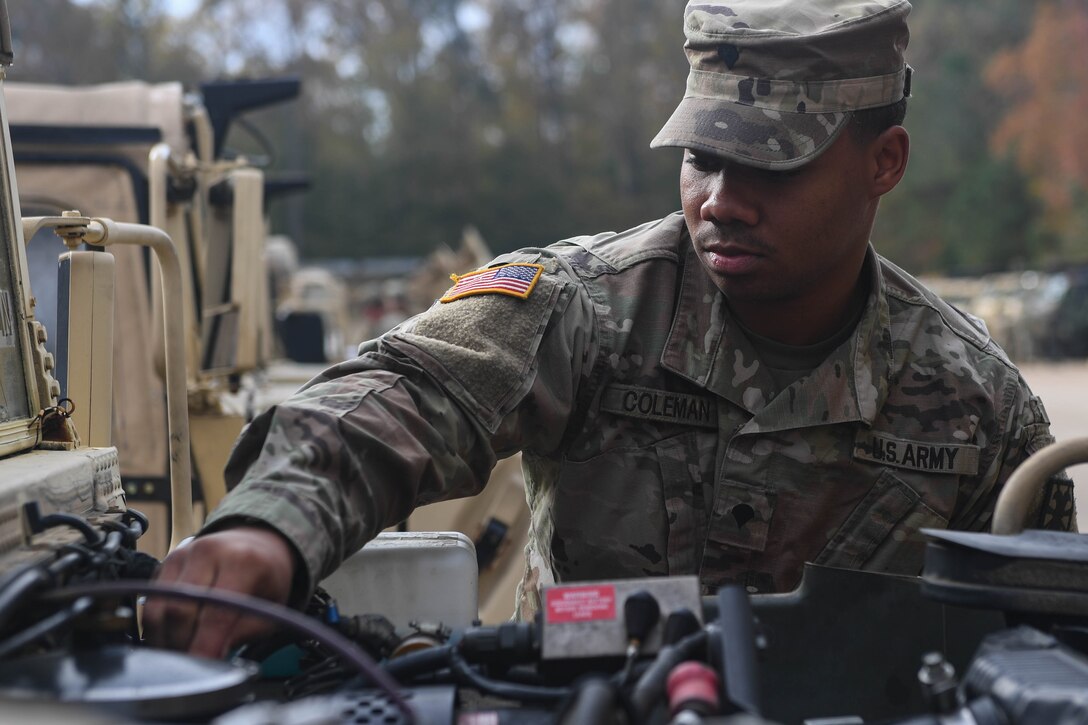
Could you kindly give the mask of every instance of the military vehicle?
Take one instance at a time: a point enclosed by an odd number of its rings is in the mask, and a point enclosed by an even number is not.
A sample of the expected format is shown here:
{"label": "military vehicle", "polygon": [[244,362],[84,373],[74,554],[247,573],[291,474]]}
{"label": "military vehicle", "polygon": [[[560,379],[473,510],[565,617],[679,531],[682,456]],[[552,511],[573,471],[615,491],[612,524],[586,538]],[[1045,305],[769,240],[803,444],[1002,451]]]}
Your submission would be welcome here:
{"label": "military vehicle", "polygon": [[[269,198],[304,186],[297,177],[270,178],[249,158],[230,153],[224,142],[232,120],[243,112],[296,97],[300,89],[297,79],[208,83],[197,93],[186,93],[179,83],[150,84],[131,82],[79,87],[12,83],[8,89],[9,120],[22,209],[29,215],[56,215],[67,209],[89,210],[117,221],[150,224],[168,232],[177,244],[182,276],[178,311],[182,320],[194,469],[198,491],[196,516],[215,506],[226,490],[221,473],[231,444],[256,407],[258,371],[272,358],[273,319],[263,252],[267,234],[266,208]],[[94,426],[82,426],[85,443],[117,446],[124,490],[156,524],[140,547],[160,557],[166,553],[168,525],[167,445],[159,293],[153,259],[139,248],[112,249],[116,278],[113,328],[127,343],[113,346],[113,412]],[[56,249],[39,238],[52,233],[46,230],[28,241],[27,255],[36,301],[36,318],[52,330],[70,314],[66,306],[57,307]],[[67,368],[61,359],[58,376],[62,397],[69,397]],[[108,321],[93,318],[89,323],[100,326]]]}
{"label": "military vehicle", "polygon": [[[88,445],[91,430],[109,420],[112,353],[108,328],[121,284],[110,249],[145,245],[159,261],[164,356],[175,514],[189,510],[184,315],[175,310],[183,277],[174,242],[159,228],[88,216],[73,211],[22,218],[3,87],[11,56],[6,5],[0,0],[0,639],[0,719],[11,722],[427,723],[850,723],[971,723],[997,725],[1088,722],[1088,548],[1082,535],[1021,530],[1030,502],[1052,471],[1088,459],[1088,440],[1044,448],[1009,480],[994,513],[994,534],[932,531],[924,574],[918,578],[809,566],[796,592],[753,596],[735,586],[707,598],[692,577],[568,583],[547,588],[539,621],[475,626],[475,554],[463,535],[389,533],[355,556],[301,612],[241,596],[152,582],[155,559],[136,550],[150,523],[129,503],[115,446]],[[217,661],[151,648],[140,637],[138,595],[175,597],[233,607],[280,624],[284,631]],[[33,243],[63,249],[58,330],[47,330],[36,317],[25,242],[45,230]],[[174,536],[187,534],[192,522],[174,517]],[[435,583],[438,572],[470,586]],[[63,398],[57,375],[67,376],[69,394]],[[56,357],[44,348],[50,335],[56,342]]]}

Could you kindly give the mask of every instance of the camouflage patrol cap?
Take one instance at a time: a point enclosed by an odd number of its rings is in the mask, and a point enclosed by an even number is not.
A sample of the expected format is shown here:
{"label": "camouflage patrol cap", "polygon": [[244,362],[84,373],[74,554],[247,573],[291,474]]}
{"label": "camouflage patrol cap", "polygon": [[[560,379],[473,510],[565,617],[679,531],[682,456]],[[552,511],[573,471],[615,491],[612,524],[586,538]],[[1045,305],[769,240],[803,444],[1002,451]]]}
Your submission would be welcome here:
{"label": "camouflage patrol cap", "polygon": [[802,166],[826,150],[845,127],[852,111],[891,105],[910,95],[910,72],[903,55],[909,39],[906,17],[912,8],[908,0],[691,0],[684,11],[685,51],[691,65],[684,99],[651,144],[651,148],[678,146],[723,156],[753,167],[786,170]]}

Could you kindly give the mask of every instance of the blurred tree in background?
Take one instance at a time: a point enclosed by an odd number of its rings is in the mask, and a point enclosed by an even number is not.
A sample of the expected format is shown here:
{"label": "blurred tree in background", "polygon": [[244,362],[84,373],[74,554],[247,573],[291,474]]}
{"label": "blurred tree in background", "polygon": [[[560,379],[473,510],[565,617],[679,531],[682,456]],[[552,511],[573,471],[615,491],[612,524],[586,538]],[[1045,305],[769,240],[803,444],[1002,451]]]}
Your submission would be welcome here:
{"label": "blurred tree in background", "polygon": [[[686,72],[679,4],[645,0],[202,0],[191,14],[177,18],[161,0],[9,0],[18,58],[11,80],[80,83],[129,79],[199,81],[222,77],[297,75],[304,80],[304,100],[256,114],[251,119],[277,150],[271,168],[308,171],[315,181],[311,193],[277,206],[277,228],[293,236],[308,257],[421,254],[458,238],[464,225],[474,224],[497,251],[544,243],[575,234],[622,229],[678,209],[679,151],[649,151],[648,144],[683,93]],[[1085,194],[1088,178],[1088,10],[1082,0],[915,0],[909,57],[916,71],[907,123],[913,147],[907,179],[883,203],[874,240],[881,251],[914,271],[980,272],[1065,261],[1087,261]],[[266,153],[238,126],[227,144],[246,154]]]}
{"label": "blurred tree in background", "polygon": [[1025,38],[1032,13],[1032,3],[1021,0],[987,0],[983,2],[919,0],[910,16],[911,38],[907,56],[915,70],[906,126],[911,133],[912,151],[907,174],[899,188],[883,200],[873,240],[880,250],[911,270],[938,270],[958,272],[984,272],[1032,263],[1040,243],[1036,229],[1037,212],[1016,167],[990,152],[989,139],[1004,113],[1002,98],[983,81],[984,70],[998,49],[1013,46]]}
{"label": "blurred tree in background", "polygon": [[1088,196],[1088,147],[1085,129],[1088,122],[1088,7],[1081,0],[1053,0],[1038,3],[1029,36],[1019,45],[996,54],[987,68],[986,78],[992,88],[1009,100],[1011,106],[992,136],[992,146],[996,154],[1012,154],[1018,168],[1028,177],[1032,193],[1043,205],[1042,225],[1058,240],[1058,252],[1061,257],[1082,256],[1088,231]]}

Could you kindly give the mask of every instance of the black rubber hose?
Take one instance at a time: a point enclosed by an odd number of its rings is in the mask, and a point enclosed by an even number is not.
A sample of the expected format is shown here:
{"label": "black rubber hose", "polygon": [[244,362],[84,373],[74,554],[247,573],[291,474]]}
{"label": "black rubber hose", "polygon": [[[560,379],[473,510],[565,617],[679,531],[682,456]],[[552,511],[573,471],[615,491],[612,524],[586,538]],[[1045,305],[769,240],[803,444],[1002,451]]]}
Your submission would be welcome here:
{"label": "black rubber hose", "polygon": [[48,529],[63,526],[67,526],[75,529],[83,535],[86,545],[95,546],[101,542],[101,534],[86,520],[78,516],[64,513],[55,513],[42,516],[35,501],[24,506],[24,510],[27,520],[32,532],[39,533]]}
{"label": "black rubber hose", "polygon": [[96,553],[109,557],[114,555],[121,547],[124,542],[125,537],[123,533],[119,531],[110,531],[106,536],[101,549]]}
{"label": "black rubber hose", "polygon": [[76,568],[85,564],[94,553],[80,545],[68,545],[75,549],[64,554],[43,569],[50,577],[50,582],[56,582]]}
{"label": "black rubber hose", "polygon": [[43,619],[19,633],[0,643],[0,661],[4,660],[10,654],[17,651],[41,638],[58,630],[81,616],[89,610],[93,604],[93,600],[87,597],[75,600],[70,606]]}
{"label": "black rubber hose", "polygon": [[650,665],[643,673],[634,686],[630,699],[637,715],[645,718],[664,695],[668,675],[675,666],[687,660],[695,658],[706,646],[708,635],[705,630],[701,630],[682,639],[675,644],[662,647]]}
{"label": "black rubber hose", "polygon": [[128,508],[122,516],[122,519],[128,521],[129,525],[133,530],[137,538],[141,537],[149,529],[149,519],[141,512],[132,508]]}
{"label": "black rubber hose", "polygon": [[376,665],[366,652],[331,628],[305,615],[278,604],[242,594],[186,585],[151,582],[99,582],[71,586],[49,592],[40,598],[48,600],[67,600],[87,596],[93,597],[135,595],[143,594],[195,601],[231,608],[255,615],[289,628],[307,638],[316,640],[336,654],[377,687],[399,708],[411,724],[417,721],[415,712],[399,692],[398,684]]}
{"label": "black rubber hose", "polygon": [[137,521],[131,521],[127,524],[121,521],[115,521],[110,519],[106,519],[101,521],[97,522],[98,526],[106,530],[119,532],[123,538],[122,543],[128,547],[135,547],[137,540],[142,534],[142,529],[140,525]]}
{"label": "black rubber hose", "polygon": [[582,681],[578,684],[572,697],[557,719],[558,725],[594,725],[615,722],[620,711],[616,688],[606,679],[599,676]]}
{"label": "black rubber hose", "polygon": [[33,567],[18,575],[11,583],[0,590],[0,630],[3,630],[14,609],[20,605],[24,600],[40,588],[50,584],[53,580],[45,569],[38,567]]}
{"label": "black rubber hose", "polygon": [[400,682],[405,682],[421,674],[432,672],[449,667],[451,655],[455,649],[452,645],[442,645],[444,646],[433,647],[407,654],[388,661],[383,666],[385,672]]}
{"label": "black rubber hose", "polygon": [[53,586],[73,569],[87,562],[94,552],[79,545],[70,545],[83,548],[68,552],[48,564],[31,565],[0,590],[0,632],[4,629],[14,610],[38,590]]}
{"label": "black rubber hose", "polygon": [[457,651],[452,651],[450,657],[450,669],[461,684],[471,686],[484,693],[523,702],[552,703],[569,697],[573,691],[569,688],[542,687],[512,684],[486,678],[475,671]]}

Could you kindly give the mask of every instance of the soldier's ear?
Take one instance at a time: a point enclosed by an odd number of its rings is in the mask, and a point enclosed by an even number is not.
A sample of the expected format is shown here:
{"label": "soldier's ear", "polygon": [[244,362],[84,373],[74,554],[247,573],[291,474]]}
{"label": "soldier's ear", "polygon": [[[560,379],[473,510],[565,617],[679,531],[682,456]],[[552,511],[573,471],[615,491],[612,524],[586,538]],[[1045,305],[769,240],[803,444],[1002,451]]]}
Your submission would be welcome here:
{"label": "soldier's ear", "polygon": [[896,125],[890,127],[877,136],[870,144],[868,151],[870,162],[872,189],[874,197],[881,196],[892,190],[904,176],[909,156],[909,135],[903,126]]}

